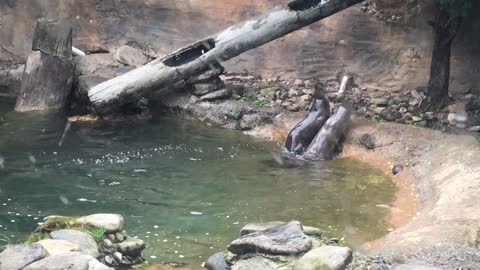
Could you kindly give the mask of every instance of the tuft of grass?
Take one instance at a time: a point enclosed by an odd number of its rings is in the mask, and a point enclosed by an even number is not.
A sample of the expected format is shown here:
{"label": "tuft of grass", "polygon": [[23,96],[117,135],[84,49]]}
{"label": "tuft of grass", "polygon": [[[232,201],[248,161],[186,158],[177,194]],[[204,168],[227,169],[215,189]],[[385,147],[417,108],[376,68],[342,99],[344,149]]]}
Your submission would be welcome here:
{"label": "tuft of grass", "polygon": [[244,93],[240,98],[240,100],[247,102],[249,102],[254,104],[257,106],[262,107],[266,105],[266,100],[259,99],[255,94],[249,93]]}
{"label": "tuft of grass", "polygon": [[90,230],[89,231],[90,235],[94,238],[94,240],[98,242],[102,240],[104,237],[106,230],[103,228],[94,228]]}

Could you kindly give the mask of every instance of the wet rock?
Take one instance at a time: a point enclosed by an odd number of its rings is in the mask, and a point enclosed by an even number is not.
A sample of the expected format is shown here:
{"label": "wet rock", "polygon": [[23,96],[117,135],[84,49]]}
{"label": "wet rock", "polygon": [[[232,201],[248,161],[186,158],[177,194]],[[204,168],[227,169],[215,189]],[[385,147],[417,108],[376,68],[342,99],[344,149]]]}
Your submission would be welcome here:
{"label": "wet rock", "polygon": [[114,261],[112,257],[113,256],[107,255],[104,257],[104,261],[109,265],[113,265]]}
{"label": "wet rock", "polygon": [[[201,96],[215,91],[224,87],[225,86],[222,80],[218,79],[220,78],[216,78],[214,79],[206,82],[200,83],[195,84],[194,87],[193,94],[199,96]],[[229,87],[230,91],[232,91]]]}
{"label": "wet rock", "polygon": [[103,241],[102,239],[102,245],[107,248],[111,247],[113,243],[112,242],[112,241],[108,239],[104,239]]}
{"label": "wet rock", "polygon": [[115,232],[115,237],[117,241],[122,242],[123,242],[125,237],[120,233],[118,231],[116,234]]}
{"label": "wet rock", "polygon": [[60,255],[50,256],[46,258],[31,264],[24,268],[24,270],[66,270],[64,269],[71,270],[89,270],[89,264],[90,260],[94,259],[92,256],[78,252],[68,252]]}
{"label": "wet rock", "polygon": [[124,220],[123,216],[116,214],[96,214],[83,217],[76,220],[78,223],[83,224],[89,225],[97,228],[101,228],[105,229],[107,233],[113,233],[118,232],[122,230],[124,226]]}
{"label": "wet rock", "polygon": [[213,255],[208,258],[205,264],[205,267],[209,270],[227,270],[230,268],[229,267],[225,259],[225,254],[224,252],[220,252]]}
{"label": "wet rock", "polygon": [[118,252],[115,252],[113,253],[113,257],[117,262],[121,262],[123,257],[122,253]]}
{"label": "wet rock", "polygon": [[263,257],[258,256],[246,259],[237,261],[231,268],[233,270],[274,270],[279,269],[279,266],[271,260],[268,259]]}
{"label": "wet rock", "polygon": [[342,270],[346,268],[348,264],[352,261],[352,252],[350,248],[334,246],[323,246],[310,251],[298,260],[293,270]]}
{"label": "wet rock", "polygon": [[66,229],[64,230],[55,231],[50,233],[50,237],[53,239],[69,241],[70,242],[76,244],[81,248],[81,252],[96,258],[99,254],[97,244],[91,235],[87,233],[75,230],[70,230]]}
{"label": "wet rock", "polygon": [[129,238],[123,242],[114,244],[113,245],[117,250],[123,254],[131,255],[133,256],[137,256],[141,254],[141,253],[145,248],[145,242],[142,240],[133,238]]}
{"label": "wet rock", "polygon": [[226,99],[232,96],[233,92],[229,89],[223,89],[221,90],[209,93],[200,97],[200,100],[204,101],[208,101],[220,99]]}
{"label": "wet rock", "polygon": [[88,270],[114,270],[114,269],[107,266],[103,264],[97,260],[95,259],[91,259],[88,264]]}
{"label": "wet rock", "polygon": [[442,270],[439,268],[432,267],[419,265],[409,264],[403,264],[402,265],[398,265],[392,269],[395,270]]}
{"label": "wet rock", "polygon": [[367,133],[362,135],[359,140],[359,144],[366,149],[371,150],[375,149],[376,145],[375,144],[375,137],[372,135]]}
{"label": "wet rock", "polygon": [[115,51],[114,56],[115,60],[118,62],[128,66],[138,67],[143,65],[146,64],[148,60],[146,56],[139,50],[130,46],[126,45],[120,47]]}
{"label": "wet rock", "polygon": [[68,241],[63,240],[45,239],[47,240],[42,240],[37,242],[37,244],[41,245],[48,253],[51,256],[58,255],[74,251],[79,251],[81,250],[79,245]]}
{"label": "wet rock", "polygon": [[232,242],[228,248],[229,251],[236,254],[243,254],[255,252],[260,252],[275,255],[289,255],[298,254],[310,250],[312,246],[312,243],[308,236],[303,233],[301,223],[297,221],[293,221],[287,224],[278,226],[259,232],[257,232],[243,236]]}
{"label": "wet rock", "polygon": [[30,245],[18,245],[9,247],[4,251],[0,255],[0,269],[11,270],[21,270],[26,266],[30,264],[45,258],[48,254],[42,246],[38,244],[34,244]]}
{"label": "wet rock", "polygon": [[396,175],[402,172],[404,168],[402,165],[395,165],[392,169],[392,174],[395,175]]}

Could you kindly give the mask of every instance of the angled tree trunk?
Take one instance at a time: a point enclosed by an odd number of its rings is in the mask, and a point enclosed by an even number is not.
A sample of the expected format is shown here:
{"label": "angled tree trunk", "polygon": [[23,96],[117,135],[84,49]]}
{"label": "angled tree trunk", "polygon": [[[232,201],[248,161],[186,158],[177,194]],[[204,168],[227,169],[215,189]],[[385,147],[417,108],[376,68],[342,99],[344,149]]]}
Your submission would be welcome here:
{"label": "angled tree trunk", "polygon": [[439,110],[443,108],[448,104],[449,92],[450,69],[451,49],[452,43],[462,23],[462,17],[458,16],[452,16],[447,7],[437,4],[437,14],[434,22],[431,23],[433,28],[434,42],[432,54],[431,70],[426,103],[423,106],[424,110]]}
{"label": "angled tree trunk", "polygon": [[134,101],[139,97],[154,91],[161,91],[178,82],[199,74],[222,62],[232,58],[252,49],[260,46],[345,9],[363,1],[361,0],[296,0],[285,6],[276,8],[255,19],[249,20],[229,28],[215,35],[181,49],[161,59],[156,60],[144,66],[118,77],[95,86],[88,91],[89,98],[93,106],[99,114],[109,113],[117,107]]}

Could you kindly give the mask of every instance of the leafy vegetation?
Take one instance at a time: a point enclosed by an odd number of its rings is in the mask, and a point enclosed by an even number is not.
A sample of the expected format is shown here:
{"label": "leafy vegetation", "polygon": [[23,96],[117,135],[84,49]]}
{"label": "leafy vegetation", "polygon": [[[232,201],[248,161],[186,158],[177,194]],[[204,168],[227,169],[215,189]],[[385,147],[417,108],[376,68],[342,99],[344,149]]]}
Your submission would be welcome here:
{"label": "leafy vegetation", "polygon": [[251,93],[244,93],[240,98],[240,100],[247,102],[249,102],[254,104],[257,106],[261,107],[265,106],[267,102],[266,101],[265,99],[259,99],[255,94]]}
{"label": "leafy vegetation", "polygon": [[90,235],[94,238],[95,241],[101,241],[104,237],[106,230],[103,228],[92,228],[94,229],[89,230]]}

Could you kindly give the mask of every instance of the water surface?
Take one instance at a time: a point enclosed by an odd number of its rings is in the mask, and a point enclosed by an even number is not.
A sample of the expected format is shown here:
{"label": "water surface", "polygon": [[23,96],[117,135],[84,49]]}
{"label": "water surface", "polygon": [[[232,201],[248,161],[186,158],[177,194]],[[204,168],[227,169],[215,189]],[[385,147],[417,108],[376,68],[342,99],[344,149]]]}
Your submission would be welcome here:
{"label": "water surface", "polygon": [[57,214],[64,215],[81,215],[102,212],[115,212],[125,216],[127,229],[130,235],[139,237],[147,242],[146,258],[154,262],[185,262],[199,265],[207,256],[225,248],[237,235],[242,226],[250,222],[300,220],[306,225],[320,227],[328,236],[343,238],[348,245],[355,247],[366,241],[374,240],[388,231],[388,210],[381,206],[393,202],[395,187],[388,177],[364,164],[350,159],[342,159],[301,168],[283,168],[272,165],[272,153],[279,152],[279,146],[273,143],[259,141],[235,131],[217,129],[173,117],[160,117],[148,121],[105,123],[74,123],[66,130],[66,119],[61,117],[8,113],[0,127],[0,155],[5,159],[0,169],[0,242],[20,242],[24,235],[32,231],[44,216]]}

